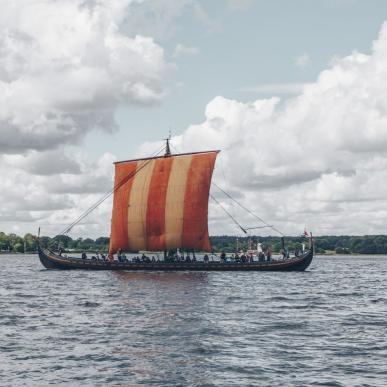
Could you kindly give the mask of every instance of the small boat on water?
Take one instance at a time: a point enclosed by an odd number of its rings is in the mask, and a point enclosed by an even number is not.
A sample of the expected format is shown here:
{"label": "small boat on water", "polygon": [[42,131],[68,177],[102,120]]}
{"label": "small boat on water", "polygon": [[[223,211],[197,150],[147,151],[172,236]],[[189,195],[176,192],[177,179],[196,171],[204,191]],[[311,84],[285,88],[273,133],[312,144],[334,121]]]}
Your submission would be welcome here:
{"label": "small boat on water", "polygon": [[[284,254],[282,258],[275,259],[270,256],[263,260],[250,256],[248,260],[231,260],[223,259],[219,261],[188,259],[173,259],[168,252],[177,250],[189,252],[195,257],[195,253],[212,251],[208,231],[208,205],[212,175],[218,151],[171,154],[168,139],[164,155],[146,158],[116,162],[114,187],[111,192],[113,196],[113,204],[110,242],[108,259],[102,260],[70,257],[42,246],[38,242],[38,251],[41,263],[48,269],[129,270],[149,270],[160,271],[181,270],[218,271],[304,271],[312,262],[314,250],[312,237],[310,240],[309,249],[301,254],[290,257]],[[163,252],[165,260],[114,260],[114,254],[123,252],[132,252],[136,253],[141,251],[154,252]],[[75,222],[65,232],[69,231],[74,226]]]}

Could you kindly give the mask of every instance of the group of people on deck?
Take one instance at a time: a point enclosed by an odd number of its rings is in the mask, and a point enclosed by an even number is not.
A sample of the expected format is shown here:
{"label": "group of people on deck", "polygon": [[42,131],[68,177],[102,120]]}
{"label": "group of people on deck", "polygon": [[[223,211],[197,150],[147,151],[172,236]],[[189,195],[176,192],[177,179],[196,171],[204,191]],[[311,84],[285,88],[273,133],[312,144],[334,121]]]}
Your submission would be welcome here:
{"label": "group of people on deck", "polygon": [[[251,262],[257,262],[257,260],[253,259],[255,258],[253,254],[249,253],[246,253],[242,252],[233,254],[229,257],[228,258],[224,252],[222,252],[220,257],[221,261],[222,262],[226,263],[227,262],[246,263]],[[270,250],[265,253],[260,251],[256,257],[258,260],[258,262],[270,262],[272,259],[272,251]]]}
{"label": "group of people on deck", "polygon": [[188,252],[186,256],[183,254],[174,253],[176,254],[166,255],[163,259],[167,262],[196,262],[197,260],[195,253],[194,255],[193,253],[192,258]]}
{"label": "group of people on deck", "polygon": [[[261,251],[260,251],[255,255],[251,252],[246,253],[242,251],[228,256],[223,251],[220,255],[220,260],[222,263],[233,262],[237,263],[260,262],[268,262],[272,261],[272,249],[268,247]],[[126,256],[122,249],[118,249],[116,255],[96,252],[90,259],[97,261],[117,261],[122,263],[126,262],[139,263],[146,263],[159,262],[161,261],[158,255],[150,257],[144,254],[136,256],[130,258]],[[185,257],[184,254],[175,253],[173,254],[165,254],[163,262],[198,262],[194,252],[192,256],[188,252]],[[281,249],[281,253],[284,259],[289,258],[289,252]],[[210,259],[206,253],[201,261],[208,263]],[[82,259],[88,259],[87,255],[84,251],[81,256]],[[212,254],[211,259],[213,262],[213,256]]]}
{"label": "group of people on deck", "polygon": [[[112,254],[105,255],[105,254],[97,252],[89,259],[96,261],[113,261],[117,260],[119,262],[153,262],[160,261],[158,257],[157,256],[157,260],[153,255],[151,258],[142,253],[142,256],[138,256],[131,258],[127,258],[127,257],[122,251],[122,249],[118,249],[116,256],[116,257]],[[84,251],[81,255],[82,260],[83,259],[88,259],[87,255]]]}
{"label": "group of people on deck", "polygon": [[[109,261],[108,256],[102,253],[96,252],[91,258],[91,260],[105,261]],[[87,255],[84,251],[81,255],[81,258],[84,259],[88,259]]]}
{"label": "group of people on deck", "polygon": [[[157,260],[154,256],[150,257],[144,254],[144,252],[141,256],[137,256],[130,258],[132,259],[128,258],[127,257],[123,252],[120,248],[117,252],[117,258],[118,262],[134,262],[138,263],[143,262],[149,263],[151,262],[155,262],[159,261],[159,258],[157,256]],[[113,258],[114,260],[114,255]]]}

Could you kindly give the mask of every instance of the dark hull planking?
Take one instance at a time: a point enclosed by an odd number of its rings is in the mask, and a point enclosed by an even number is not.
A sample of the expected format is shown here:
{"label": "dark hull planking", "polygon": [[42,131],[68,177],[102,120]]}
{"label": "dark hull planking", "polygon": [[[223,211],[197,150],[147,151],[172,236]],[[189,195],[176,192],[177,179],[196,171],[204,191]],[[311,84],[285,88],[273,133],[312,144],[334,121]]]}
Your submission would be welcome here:
{"label": "dark hull planking", "polygon": [[77,258],[66,257],[60,256],[47,249],[42,249],[39,245],[39,258],[44,267],[48,269],[63,269],[67,270],[72,269],[101,270],[124,270],[128,271],[133,270],[170,271],[303,271],[308,268],[313,258],[313,248],[302,255],[302,256],[286,260],[266,262],[230,263],[215,262],[211,261],[206,263],[201,261],[191,262],[163,262],[165,261],[147,263],[143,262],[136,263],[128,262],[84,260]]}

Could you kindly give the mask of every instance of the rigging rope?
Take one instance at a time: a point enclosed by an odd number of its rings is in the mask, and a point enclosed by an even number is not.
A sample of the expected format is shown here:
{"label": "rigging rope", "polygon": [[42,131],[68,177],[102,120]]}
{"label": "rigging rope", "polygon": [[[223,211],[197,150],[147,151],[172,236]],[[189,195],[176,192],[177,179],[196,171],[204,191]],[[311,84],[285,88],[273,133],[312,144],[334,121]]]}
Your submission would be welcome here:
{"label": "rigging rope", "polygon": [[211,193],[210,196],[222,209],[234,222],[246,235],[247,233],[247,232],[237,221],[221,204]]}
{"label": "rigging rope", "polygon": [[[74,221],[63,230],[59,235],[64,235],[68,234],[75,225],[76,225],[86,217],[92,212],[106,200],[115,192],[125,184],[139,172],[151,162],[151,159],[145,162],[141,167],[137,169],[132,173],[127,176],[113,187],[113,189],[107,192],[97,201],[90,207],[85,211]],[[150,157],[154,157],[158,155],[162,151],[166,148],[164,144],[162,147],[157,149]]]}
{"label": "rigging rope", "polygon": [[247,227],[245,227],[245,230],[249,230],[258,229],[266,228],[270,227],[270,228],[273,226],[267,226],[265,225],[263,226]]}
{"label": "rigging rope", "polygon": [[275,231],[281,235],[284,236],[284,233],[283,233],[275,227],[269,224],[260,217],[251,211],[240,203],[229,194],[220,187],[214,182],[212,182],[216,188],[217,188],[222,192],[229,198],[233,201],[243,209],[251,215],[260,221],[265,225],[265,227],[271,228],[274,232]]}

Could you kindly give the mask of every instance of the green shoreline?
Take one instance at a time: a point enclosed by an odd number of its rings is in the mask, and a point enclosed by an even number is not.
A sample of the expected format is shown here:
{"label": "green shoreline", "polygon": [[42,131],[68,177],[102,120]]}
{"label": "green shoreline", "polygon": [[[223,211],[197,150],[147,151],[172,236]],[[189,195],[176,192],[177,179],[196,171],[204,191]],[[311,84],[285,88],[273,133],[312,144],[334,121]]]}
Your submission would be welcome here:
{"label": "green shoreline", "polygon": [[[327,255],[383,255],[387,254],[387,235],[375,235],[353,236],[341,235],[343,236],[314,236],[316,254]],[[232,253],[236,251],[243,250],[256,249],[258,242],[264,245],[270,245],[274,253],[279,253],[282,244],[280,236],[252,236],[246,237],[237,236],[221,235],[219,236],[211,236],[210,241],[214,252],[221,252]],[[40,241],[43,246],[47,246],[55,249],[59,246],[68,251],[75,252],[85,252],[95,253],[96,251],[107,252],[109,244],[109,237],[100,237],[96,239],[86,238],[79,238],[73,239],[66,235],[58,235],[54,237],[41,236]],[[25,251],[36,251],[37,245],[36,236],[31,234],[27,234],[23,237],[13,234],[6,234],[0,231],[0,248],[2,254],[12,252],[22,253]],[[302,249],[302,245],[308,246],[308,239],[303,236],[285,236],[285,246],[289,251],[293,251]]]}
{"label": "green shoreline", "polygon": [[[384,253],[377,254],[373,253],[365,254],[355,253],[345,254],[331,253],[327,253],[323,254],[319,253],[314,255],[316,256],[314,257],[330,257],[334,256],[341,257],[365,257],[370,256],[383,257],[387,257],[387,253],[382,254]],[[3,255],[13,255],[17,256],[30,255],[38,255],[38,253],[36,252],[25,252],[27,253],[20,252],[22,253],[16,252],[0,252],[0,256]],[[65,254],[80,254],[84,251],[70,251],[72,252],[68,252]],[[214,252],[214,255],[222,253],[220,252]],[[86,253],[93,253],[93,251],[86,251]],[[274,255],[278,255],[280,253],[276,252],[278,253],[274,253]]]}

